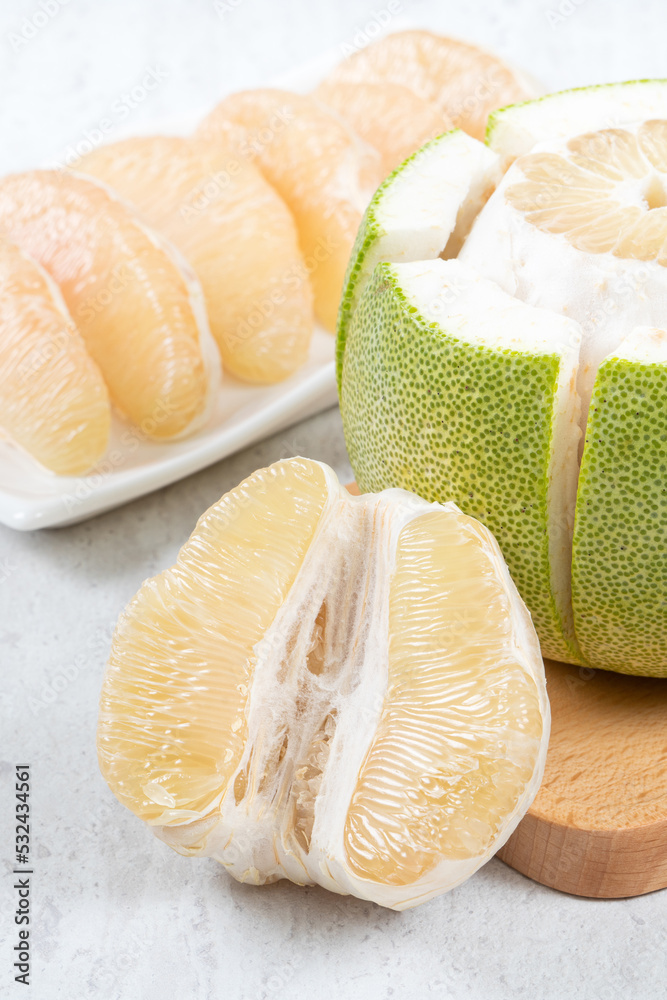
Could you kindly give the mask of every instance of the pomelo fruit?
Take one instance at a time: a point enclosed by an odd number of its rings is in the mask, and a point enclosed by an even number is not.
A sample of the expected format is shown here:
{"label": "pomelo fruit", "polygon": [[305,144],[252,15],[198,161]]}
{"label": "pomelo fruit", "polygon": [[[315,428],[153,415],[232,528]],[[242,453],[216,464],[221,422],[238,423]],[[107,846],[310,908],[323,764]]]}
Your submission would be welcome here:
{"label": "pomelo fruit", "polygon": [[101,770],[118,798],[179,853],[213,856],[239,880],[260,884],[284,878],[366,898],[397,909],[413,906],[463,881],[500,848],[527,809],[540,783],[548,743],[549,715],[542,662],[534,629],[490,531],[452,505],[432,504],[403,491],[353,497],[342,488],[330,468],[296,457],[255,473],[206,512],[172,568],[145,583],[118,622],[101,698],[98,741]]}
{"label": "pomelo fruit", "polygon": [[150,225],[165,236],[183,253],[200,281],[204,293],[211,330],[220,350],[226,371],[254,383],[272,383],[288,377],[306,361],[314,324],[311,288],[304,276],[304,263],[299,250],[295,222],[285,203],[251,162],[240,160],[230,136],[220,129],[214,137],[187,138],[166,136],[132,138],[100,147],[77,162],[77,172],[92,175],[114,188],[122,197],[132,202]]}
{"label": "pomelo fruit", "polygon": [[206,420],[219,376],[219,357],[209,330],[201,288],[190,268],[175,248],[149,229],[134,211],[105,187],[90,178],[59,171],[39,170],[0,178],[0,231],[36,259],[59,287],[74,322],[107,384],[112,403],[149,438],[166,439],[190,433]]}
{"label": "pomelo fruit", "polygon": [[457,261],[438,260],[378,265],[352,317],[347,336],[342,373],[341,406],[350,459],[360,487],[373,491],[395,482],[430,499],[437,496],[452,500],[489,526],[498,539],[535,622],[545,655],[566,660],[579,659],[572,621],[569,556],[577,468],[578,402],[574,388],[579,330],[573,321],[519,302]]}
{"label": "pomelo fruit", "polygon": [[57,474],[74,476],[84,474],[104,455],[109,437],[111,414],[107,388],[68,312],[57,287],[42,268],[12,243],[0,239],[0,429],[44,467]]}
{"label": "pomelo fruit", "polygon": [[[394,190],[417,230],[426,200],[424,183],[412,181],[407,161],[380,189],[365,216],[350,263],[339,316],[338,360],[341,407],[349,453],[361,489],[407,487],[431,500],[452,501],[487,524],[499,540],[514,579],[533,616],[545,656],[630,673],[667,676],[667,495],[664,490],[667,461],[661,429],[667,412],[663,330],[667,329],[667,88],[660,80],[569,92],[498,112],[489,125],[499,167],[513,162],[493,194],[480,209],[455,262],[432,259],[452,256],[447,230],[421,261],[412,251],[413,232],[408,225],[384,251],[377,237],[376,215]],[[360,254],[370,245],[377,251],[368,268],[359,266]],[[625,118],[640,111],[666,115],[633,122]],[[561,324],[563,337],[553,340],[554,323]],[[447,190],[447,171],[434,189]],[[606,128],[613,111],[619,124]]]}

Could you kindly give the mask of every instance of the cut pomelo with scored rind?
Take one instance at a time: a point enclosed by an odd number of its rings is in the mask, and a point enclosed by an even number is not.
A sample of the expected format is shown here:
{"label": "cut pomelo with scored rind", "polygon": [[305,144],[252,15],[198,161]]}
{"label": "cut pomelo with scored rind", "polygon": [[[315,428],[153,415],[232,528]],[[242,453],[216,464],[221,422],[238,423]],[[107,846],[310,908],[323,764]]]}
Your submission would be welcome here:
{"label": "cut pomelo with scored rind", "polygon": [[338,316],[337,362],[339,386],[341,380],[348,324],[378,261],[403,262],[433,259],[442,255],[455,256],[476,216],[500,179],[497,156],[461,130],[455,130],[434,139],[406,161],[379,187],[368,207],[358,233],[348,267]]}
{"label": "cut pomelo with scored rind", "polygon": [[431,504],[401,490],[351,498],[326,465],[294,458],[256,473],[207,511],[172,569],[145,584],[120,621],[102,694],[98,741],[102,771],[116,794],[178,852],[215,856],[237,878],[258,884],[284,877],[355,895],[398,909],[413,906],[461,882],[493,855],[513,830],[539,788],[548,742],[549,716],[540,651],[533,628],[491,532],[452,505]]}
{"label": "cut pomelo with scored rind", "polygon": [[162,233],[183,253],[199,278],[205,296],[211,330],[221,353],[226,370],[249,382],[272,383],[288,377],[306,360],[313,329],[312,293],[305,274],[294,221],[285,203],[252,163],[240,159],[230,138],[221,131],[213,137],[188,138],[165,136],[132,138],[100,147],[77,162],[77,172],[90,174],[114,188],[121,196],[134,204],[149,224]]}
{"label": "cut pomelo with scored rind", "polygon": [[379,151],[382,157],[382,172],[387,176],[426,142],[454,125],[445,121],[436,108],[408,88],[396,83],[378,83],[325,81],[312,94],[345,120],[363,140]]}
{"label": "cut pomelo with scored rind", "polygon": [[241,92],[224,99],[201,124],[198,133],[215,135],[231,123],[242,126],[249,135],[239,143],[239,156],[252,158],[292,211],[297,225],[301,247],[314,292],[316,314],[327,330],[334,331],[339,300],[348,259],[362,215],[372,194],[383,178],[379,153],[358,137],[343,121],[312,96],[268,89]]}
{"label": "cut pomelo with scored rind", "polygon": [[663,402],[667,397],[667,332],[651,328],[636,328],[598,369],[590,410],[579,481],[573,548],[572,580],[575,627],[582,650],[590,662],[623,672],[660,677],[667,673],[667,563],[664,552],[664,536],[667,513],[667,413]]}
{"label": "cut pomelo with scored rind", "polygon": [[88,471],[104,454],[109,439],[111,412],[107,389],[100,373],[71,319],[57,287],[45,271],[16,246],[0,239],[0,427],[20,447],[46,468],[59,475],[78,476]]}
{"label": "cut pomelo with scored rind", "polygon": [[[614,473],[615,460],[604,444],[587,445],[592,457],[584,463],[578,501],[576,493],[577,466],[567,459],[564,483],[557,462],[550,471],[549,490],[560,498],[550,508],[563,514],[546,521],[524,546],[522,520],[508,521],[503,512],[514,511],[521,476],[532,464],[519,462],[509,446],[520,442],[511,423],[475,399],[484,382],[461,365],[435,386],[443,371],[441,339],[410,333],[399,339],[400,326],[387,303],[394,293],[378,277],[376,268],[377,295],[373,303],[365,295],[344,318],[350,331],[364,302],[366,310],[356,364],[350,365],[350,332],[339,340],[339,392],[348,448],[357,478],[366,489],[405,485],[423,491],[422,481],[441,479],[447,486],[426,496],[459,501],[463,509],[485,520],[483,505],[467,506],[477,498],[486,499],[497,518],[487,522],[496,533],[521,593],[533,614],[546,656],[597,668],[667,677],[667,647],[660,624],[665,604],[662,582],[664,512],[658,503],[664,483],[660,434],[664,415],[664,393],[654,397],[656,439],[648,450],[640,473],[632,440],[624,435],[620,382],[610,402],[614,431],[607,433],[627,478],[623,484]],[[617,356],[633,328],[667,329],[667,81],[644,81],[568,92],[497,112],[497,131],[490,130],[490,147],[506,162],[521,153],[479,213],[457,260],[519,302],[552,316],[566,317],[578,324],[579,362],[569,366],[573,394],[579,397],[580,428],[584,431],[599,364],[624,367]],[[553,618],[541,614],[547,598],[544,553],[546,538],[556,567],[559,618],[566,621],[566,644],[553,644]],[[627,391],[628,423],[642,433],[648,389],[631,366]],[[581,526],[577,612],[569,604],[565,574],[572,571],[568,549],[575,517]],[[560,427],[553,425],[553,455],[572,456],[574,405]],[[487,392],[487,403],[511,409],[508,390],[527,391],[514,375]],[[492,328],[497,309],[482,317],[467,308],[463,320],[474,316],[480,330]],[[658,560],[655,591],[651,594],[641,564]],[[494,462],[482,463],[469,442],[482,443],[484,457],[496,448]],[[586,485],[585,469],[599,473],[595,496]],[[605,544],[598,527],[609,522],[607,556],[595,555]],[[419,200],[419,185],[406,186],[406,202]],[[550,418],[541,412],[535,416],[545,436]],[[411,304],[401,322],[415,326]],[[577,645],[577,622],[581,622],[585,641]],[[530,583],[531,565],[539,567],[538,579]],[[451,480],[462,485],[461,495],[448,487]],[[487,374],[493,370],[494,358],[486,357]],[[528,505],[521,513],[533,517],[536,509]],[[616,498],[626,520],[617,520]],[[606,408],[597,400],[597,421]],[[607,582],[614,602],[605,602]],[[512,135],[524,143],[512,148]],[[500,452],[504,433],[508,452]],[[661,370],[650,376],[660,383]]]}
{"label": "cut pomelo with scored rind", "polygon": [[641,80],[590,86],[562,91],[517,104],[513,104],[492,112],[489,118],[486,134],[486,142],[500,157],[504,172],[515,159],[529,152],[538,143],[650,119],[667,117],[667,80]]}
{"label": "cut pomelo with scored rind", "polygon": [[352,55],[336,67],[327,79],[333,82],[367,82],[378,83],[393,82],[410,88],[420,97],[436,106],[442,115],[444,128],[459,127],[478,139],[483,139],[488,115],[493,109],[534,96],[537,88],[526,77],[493,55],[471,44],[423,30],[415,29],[393,33]]}
{"label": "cut pomelo with scored rind", "polygon": [[0,229],[38,261],[58,285],[89,352],[101,370],[114,404],[148,437],[171,438],[192,432],[208,418],[219,376],[219,357],[210,333],[201,289],[189,266],[174,247],[144,225],[130,207],[94,179],[58,171],[41,170],[7,176],[0,180]]}
{"label": "cut pomelo with scored rind", "polygon": [[452,500],[491,529],[501,545],[513,577],[532,614],[546,656],[570,662],[582,662],[573,631],[570,589],[571,544],[577,475],[579,400],[574,386],[581,329],[573,321],[519,302],[457,261],[436,260],[402,264],[380,263],[351,319],[347,337],[341,392],[341,410],[349,455],[360,489],[376,490],[399,485],[429,499]]}

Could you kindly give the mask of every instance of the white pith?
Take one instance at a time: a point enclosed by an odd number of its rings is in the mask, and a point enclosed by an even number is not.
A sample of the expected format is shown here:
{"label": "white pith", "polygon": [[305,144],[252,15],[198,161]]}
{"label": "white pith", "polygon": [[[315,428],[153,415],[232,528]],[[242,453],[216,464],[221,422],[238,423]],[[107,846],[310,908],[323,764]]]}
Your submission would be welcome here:
{"label": "white pith", "polygon": [[[423,878],[409,885],[386,885],[352,875],[346,859],[344,831],[351,800],[364,760],[374,740],[387,689],[389,580],[393,574],[398,536],[407,523],[434,509],[456,513],[456,506],[432,504],[399,489],[352,498],[340,487],[333,472],[325,467],[329,494],[314,539],[282,608],[255,651],[257,657],[247,714],[248,734],[243,758],[210,813],[195,822],[155,827],[156,834],[179,851],[215,857],[239,880],[260,883],[286,877],[298,883],[316,883],[338,893],[350,893],[399,910],[413,906],[462,882],[496,852],[509,836],[537,792],[543,771],[549,732],[549,711],[539,647],[531,621],[513,584],[497,544],[486,530],[485,551],[509,598],[513,638],[512,655],[536,684],[543,722],[542,740],[532,776],[485,854],[456,862],[444,859]],[[320,653],[324,652],[322,673],[312,673],[307,662],[313,646],[314,625],[324,601],[328,611]],[[319,743],[321,775],[304,781],[299,772],[331,716],[336,720],[326,725],[328,744]],[[246,775],[246,792],[238,801],[234,790],[241,775]],[[261,789],[258,784],[266,773],[270,778]]]}
{"label": "white pith", "polygon": [[507,107],[494,112],[490,116],[487,137],[488,146],[499,155],[503,172],[518,157],[528,152],[541,142],[655,118],[667,117],[667,80],[649,80],[605,85],[557,93],[532,101]]}
{"label": "white pith", "polygon": [[635,328],[618,346],[609,357],[645,364],[667,364],[667,331],[656,327],[641,326]]}
{"label": "white pith", "polygon": [[530,355],[555,354],[560,359],[552,428],[553,443],[548,474],[549,547],[552,590],[560,618],[569,637],[574,635],[571,601],[571,557],[578,470],[578,448],[581,435],[579,424],[580,401],[575,386],[582,330],[576,322],[546,310],[534,308],[507,294],[495,283],[485,279],[459,260],[435,260],[394,266],[400,288],[425,319],[437,323],[450,334],[463,340],[493,349],[522,352]]}
{"label": "white pith", "polygon": [[[664,327],[667,323],[667,269],[654,260],[619,258],[610,252],[590,253],[572,246],[565,233],[544,232],[531,223],[507,198],[507,189],[526,180],[520,158],[507,172],[497,190],[479,215],[459,257],[516,298],[577,320],[583,329],[577,391],[581,398],[581,423],[584,430],[598,366],[636,326]],[[645,193],[650,180],[667,181],[667,175],[662,175],[647,163],[646,176],[614,182],[611,197],[623,206],[639,205],[646,208]],[[532,153],[552,153],[568,158],[567,138],[538,144]],[[623,125],[627,132],[636,134],[639,124]]]}
{"label": "white pith", "polygon": [[501,177],[498,157],[479,142],[460,130],[447,133],[431,142],[398,170],[391,184],[384,189],[369,210],[369,223],[378,226],[378,234],[372,245],[368,247],[355,288],[355,298],[359,298],[368,279],[379,261],[402,262],[435,259],[446,252],[449,257],[457,253],[475,218]]}

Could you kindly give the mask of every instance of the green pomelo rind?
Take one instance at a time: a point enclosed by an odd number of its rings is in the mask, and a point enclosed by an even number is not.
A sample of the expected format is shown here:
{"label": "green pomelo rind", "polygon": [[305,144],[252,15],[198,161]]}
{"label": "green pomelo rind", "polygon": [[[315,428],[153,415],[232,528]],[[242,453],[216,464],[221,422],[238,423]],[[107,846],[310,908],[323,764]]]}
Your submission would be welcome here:
{"label": "green pomelo rind", "polygon": [[472,343],[447,330],[445,325],[427,321],[406,297],[391,264],[379,263],[348,325],[344,380],[341,387],[341,410],[350,460],[362,492],[401,486],[430,500],[453,501],[466,513],[482,521],[496,536],[518,589],[531,612],[544,655],[571,663],[583,663],[574,642],[567,636],[552,589],[549,553],[549,474],[553,448],[553,425],[562,356],[556,352],[533,353]]}
{"label": "green pomelo rind", "polygon": [[577,637],[592,666],[630,674],[667,677],[667,403],[667,363],[646,364],[613,356],[602,363],[598,371],[589,416],[578,488],[573,545],[573,604]]}

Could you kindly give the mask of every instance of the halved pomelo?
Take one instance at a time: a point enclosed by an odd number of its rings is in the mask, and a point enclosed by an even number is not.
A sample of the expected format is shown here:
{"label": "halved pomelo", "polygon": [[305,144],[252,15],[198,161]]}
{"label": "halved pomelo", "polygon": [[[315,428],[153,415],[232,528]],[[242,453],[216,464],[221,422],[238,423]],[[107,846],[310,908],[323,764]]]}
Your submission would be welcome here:
{"label": "halved pomelo", "polygon": [[305,459],[289,459],[258,472],[214,505],[202,518],[171,569],[145,583],[118,623],[101,699],[98,744],[102,771],[116,795],[178,852],[214,856],[239,880],[261,883],[285,877],[360,896],[397,909],[413,906],[463,881],[499,848],[526,810],[540,783],[550,726],[543,667],[534,631],[491,533],[452,505],[430,504],[402,490],[351,498],[328,467]]}
{"label": "halved pomelo", "polygon": [[328,77],[329,82],[379,83],[395,83],[406,87],[439,110],[444,128],[459,127],[476,138],[484,138],[488,114],[495,109],[533,96],[536,91],[535,84],[495,56],[468,43],[422,30],[413,29],[394,33],[352,55],[338,65]]}
{"label": "halved pomelo", "polygon": [[313,97],[279,90],[254,90],[235,94],[222,101],[200,126],[200,133],[216,135],[232,121],[248,129],[248,139],[239,145],[239,157],[253,159],[290,208],[296,221],[301,246],[314,291],[316,315],[328,330],[335,330],[337,309],[347,262],[363,212],[383,176],[379,154],[367,144],[362,142],[348,126]]}
{"label": "halved pomelo", "polygon": [[225,369],[250,382],[276,382],[292,374],[306,359],[313,329],[312,295],[299,248],[294,220],[284,202],[251,162],[240,160],[231,138],[221,130],[213,138],[187,138],[160,136],[132,138],[96,149],[77,163],[77,172],[91,174],[110,185],[139,209],[143,217],[181,251],[199,278],[205,296],[211,330],[220,349]]}
{"label": "halved pomelo", "polygon": [[0,233],[4,233],[40,263],[58,285],[74,321],[104,377],[114,404],[149,437],[169,438],[194,430],[205,418],[217,380],[219,360],[208,327],[201,290],[190,268],[172,247],[145,226],[131,209],[94,180],[64,172],[43,170],[7,176],[0,180]]}
{"label": "halved pomelo", "polygon": [[424,100],[407,87],[391,82],[378,83],[335,81],[325,81],[312,94],[333,110],[348,123],[361,138],[379,151],[382,157],[382,170],[384,175],[388,175],[426,142],[454,126],[431,104]]}
{"label": "halved pomelo", "polygon": [[43,269],[16,246],[5,240],[0,240],[0,429],[46,468],[61,475],[82,475],[104,455],[109,436],[111,412],[106,386],[96,365],[89,355],[57,288]]}

